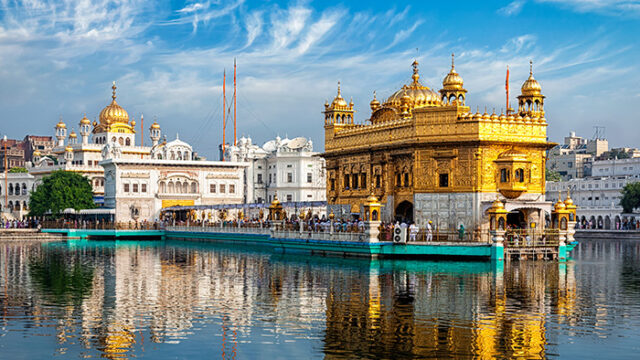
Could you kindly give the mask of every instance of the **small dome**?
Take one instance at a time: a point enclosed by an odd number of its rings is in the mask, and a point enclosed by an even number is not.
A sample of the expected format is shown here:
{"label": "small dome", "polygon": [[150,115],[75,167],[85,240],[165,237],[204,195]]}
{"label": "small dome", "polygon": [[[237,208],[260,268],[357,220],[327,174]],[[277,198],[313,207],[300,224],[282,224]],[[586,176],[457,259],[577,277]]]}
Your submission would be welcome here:
{"label": "small dome", "polygon": [[91,121],[86,117],[86,113],[80,121],[80,125],[90,125],[91,123]]}
{"label": "small dome", "polygon": [[377,100],[375,90],[374,92],[374,97],[372,101],[370,103],[371,110],[374,111],[380,107],[380,102]]}
{"label": "small dome", "polygon": [[532,62],[530,62],[530,75],[528,79],[524,82],[522,86],[521,91],[523,95],[540,95],[541,93],[541,86],[535,78],[533,77],[532,72]]}
{"label": "small dome", "polygon": [[69,145],[67,145],[65,149],[66,152],[72,152],[73,150],[73,148]]}
{"label": "small dome", "polygon": [[555,210],[565,210],[566,208],[566,207],[563,201],[559,198],[554,207]]}
{"label": "small dome", "polygon": [[340,81],[339,83],[338,81],[338,89],[337,94],[333,101],[332,101],[331,105],[333,108],[338,107],[347,107],[348,105],[344,98],[341,95]]}
{"label": "small dome", "polygon": [[56,128],[66,128],[66,124],[62,121],[62,119],[61,117],[59,121],[56,125]]}
{"label": "small dome", "polygon": [[513,148],[499,155],[498,159],[502,160],[523,161],[527,161],[527,157],[526,154],[519,152]]}
{"label": "small dome", "polygon": [[463,88],[463,81],[460,75],[456,72],[454,64],[454,56],[452,53],[452,60],[451,69],[449,73],[445,77],[443,81],[443,89],[448,90],[459,90]]}
{"label": "small dome", "polygon": [[69,134],[69,138],[77,138],[77,135],[73,129],[72,132]]}
{"label": "small dome", "polygon": [[150,127],[150,129],[160,129],[160,125],[155,121],[154,122]]}
{"label": "small dome", "polygon": [[37,157],[41,156],[41,152],[40,151],[36,149],[33,153],[33,157]]}

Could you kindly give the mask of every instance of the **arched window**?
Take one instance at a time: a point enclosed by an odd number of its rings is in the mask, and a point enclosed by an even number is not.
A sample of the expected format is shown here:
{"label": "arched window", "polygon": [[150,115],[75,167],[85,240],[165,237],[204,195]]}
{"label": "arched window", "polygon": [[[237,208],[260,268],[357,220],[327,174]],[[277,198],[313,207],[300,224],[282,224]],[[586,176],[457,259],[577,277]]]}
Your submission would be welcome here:
{"label": "arched window", "polygon": [[16,211],[20,211],[21,210],[21,206],[19,201],[16,201],[15,205],[15,209]]}
{"label": "arched window", "polygon": [[409,181],[409,174],[410,173],[406,172],[404,174],[404,187],[408,187],[410,186]]}
{"label": "arched window", "polygon": [[10,213],[11,212],[13,211],[13,202],[11,201],[9,201],[8,205]]}
{"label": "arched window", "polygon": [[174,183],[173,182],[169,182],[168,187],[168,192],[170,193],[174,193],[175,191]]}
{"label": "arched window", "polygon": [[182,160],[182,154],[179,150],[177,153],[177,160]]}
{"label": "arched window", "polygon": [[517,182],[524,182],[524,170],[522,169],[517,169],[514,174]]}
{"label": "arched window", "polygon": [[130,138],[127,138],[125,142],[127,146],[130,146],[131,144]]}
{"label": "arched window", "polygon": [[9,183],[9,188],[8,195],[13,195],[13,184],[11,183]]}
{"label": "arched window", "polygon": [[183,193],[188,193],[189,189],[188,187],[188,183],[185,181],[183,184],[182,188],[183,192],[182,190]]}
{"label": "arched window", "polygon": [[181,193],[182,191],[182,183],[179,181],[177,181],[175,187],[176,185],[176,193]]}
{"label": "arched window", "polygon": [[196,193],[197,191],[197,185],[194,181],[192,184],[191,182],[191,193]]}
{"label": "arched window", "polygon": [[449,98],[449,102],[452,103],[455,101],[456,101],[456,96],[455,94],[451,94]]}
{"label": "arched window", "polygon": [[23,209],[26,210],[28,209],[28,205],[26,201],[23,201]]}
{"label": "arched window", "polygon": [[190,152],[186,151],[184,153],[184,160],[190,160],[189,153]]}
{"label": "arched window", "polygon": [[501,169],[500,170],[500,182],[504,183],[509,181],[509,173],[508,169],[503,169],[505,168]]}
{"label": "arched window", "polygon": [[349,180],[350,175],[349,174],[345,174],[344,177],[344,187],[345,189],[349,189],[350,188],[349,183],[350,185],[350,178]]}
{"label": "arched window", "polygon": [[458,102],[463,105],[464,105],[464,97],[461,93],[458,97]]}
{"label": "arched window", "polygon": [[159,189],[160,187],[159,192],[161,193],[165,193],[166,191],[166,183],[163,181],[161,181],[160,184]]}
{"label": "arched window", "polygon": [[157,157],[158,159],[162,160],[162,154],[158,154]]}
{"label": "arched window", "polygon": [[175,160],[175,154],[172,150],[170,154],[170,159],[173,160]]}

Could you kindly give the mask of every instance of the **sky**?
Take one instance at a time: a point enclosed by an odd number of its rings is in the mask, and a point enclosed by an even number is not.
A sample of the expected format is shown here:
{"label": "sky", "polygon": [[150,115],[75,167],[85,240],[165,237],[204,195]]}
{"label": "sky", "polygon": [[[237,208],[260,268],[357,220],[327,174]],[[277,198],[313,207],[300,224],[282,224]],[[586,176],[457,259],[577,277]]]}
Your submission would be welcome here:
{"label": "sky", "polygon": [[[505,71],[509,65],[512,104],[528,74],[530,59],[544,96],[549,139],[558,143],[573,129],[582,137],[592,138],[595,126],[604,126],[611,146],[640,147],[637,106],[640,102],[640,45],[640,0],[615,0],[422,1],[403,2],[351,0],[346,2],[276,1],[242,1],[69,0],[55,1],[31,0],[20,1],[0,0],[0,135],[22,139],[26,134],[51,135],[60,116],[75,131],[84,113],[93,121],[110,101],[112,80],[117,82],[117,101],[139,125],[141,113],[145,119],[145,143],[149,144],[148,127],[155,118],[170,141],[179,133],[180,139],[189,142],[199,154],[214,159],[222,139],[222,92],[223,72],[227,72],[227,99],[232,97],[233,61],[237,60],[237,107],[238,136],[249,136],[259,145],[277,136],[311,137],[315,150],[323,151],[323,103],[334,98],[339,80],[344,98],[355,101],[357,123],[369,119],[373,90],[381,100],[411,81],[411,62],[419,60],[422,83],[437,91],[450,68],[451,54],[455,53],[456,68],[468,90],[467,101],[473,112],[505,108]],[[233,139],[233,123],[227,126],[227,139]]]}

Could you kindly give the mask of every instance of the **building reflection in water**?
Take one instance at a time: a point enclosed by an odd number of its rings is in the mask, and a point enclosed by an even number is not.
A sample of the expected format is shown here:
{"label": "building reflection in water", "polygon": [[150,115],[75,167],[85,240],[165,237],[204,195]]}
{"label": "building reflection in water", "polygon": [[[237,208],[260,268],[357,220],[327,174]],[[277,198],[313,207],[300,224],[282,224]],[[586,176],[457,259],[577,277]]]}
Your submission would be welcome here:
{"label": "building reflection in water", "polygon": [[[57,354],[65,354],[70,348],[83,347],[77,353],[90,355],[97,351],[106,358],[132,358],[151,344],[180,343],[209,324],[215,324],[213,338],[218,344],[221,357],[235,357],[245,344],[258,341],[252,334],[266,327],[273,330],[273,338],[259,338],[260,343],[277,343],[284,338],[315,340],[326,358],[362,357],[391,358],[409,357],[544,358],[553,354],[551,347],[587,318],[601,328],[608,318],[597,305],[599,298],[586,293],[580,301],[573,262],[528,262],[507,264],[497,271],[487,263],[351,260],[261,253],[251,250],[239,251],[219,246],[188,243],[85,243],[73,245],[61,244],[31,245],[5,243],[0,254],[2,325],[26,318],[32,327],[54,328],[58,341]],[[90,283],[81,301],[61,304],[52,303],[52,294],[35,283],[29,263],[62,252],[70,264],[74,261],[93,267]],[[578,251],[600,251],[582,246]]]}

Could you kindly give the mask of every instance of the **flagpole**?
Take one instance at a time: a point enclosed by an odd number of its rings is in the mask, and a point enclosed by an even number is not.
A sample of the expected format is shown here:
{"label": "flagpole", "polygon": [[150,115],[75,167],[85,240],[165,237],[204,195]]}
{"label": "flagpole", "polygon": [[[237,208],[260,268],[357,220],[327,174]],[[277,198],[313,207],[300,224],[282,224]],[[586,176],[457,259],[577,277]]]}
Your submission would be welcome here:
{"label": "flagpole", "polygon": [[510,112],[509,101],[509,68],[507,64],[506,79],[505,83],[506,95],[506,112],[508,116]]}
{"label": "flagpole", "polygon": [[226,70],[224,70],[223,75],[223,112],[222,110],[223,116],[223,133],[222,152],[222,159],[224,162],[224,156],[226,144]]}
{"label": "flagpole", "polygon": [[234,104],[234,146],[236,146],[237,137],[236,132],[236,59],[234,58]]}

